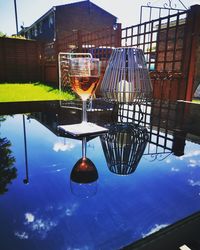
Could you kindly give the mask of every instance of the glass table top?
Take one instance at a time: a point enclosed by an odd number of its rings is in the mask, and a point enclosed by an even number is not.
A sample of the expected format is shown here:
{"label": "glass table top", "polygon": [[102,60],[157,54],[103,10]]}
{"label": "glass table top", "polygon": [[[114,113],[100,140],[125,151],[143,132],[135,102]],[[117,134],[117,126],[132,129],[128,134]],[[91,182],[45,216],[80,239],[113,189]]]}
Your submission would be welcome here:
{"label": "glass table top", "polygon": [[[0,165],[0,224],[1,246],[3,250],[24,249],[46,249],[50,250],[71,249],[120,249],[132,243],[199,211],[200,207],[200,134],[196,106],[192,107],[182,103],[171,104],[149,103],[141,106],[108,104],[104,106],[94,102],[94,107],[88,107],[88,114],[89,120],[107,128],[107,133],[84,137],[74,137],[60,131],[57,126],[67,124],[73,124],[81,121],[81,111],[78,104],[53,102],[24,104],[20,103],[12,106],[5,104],[0,105],[0,150],[1,154]],[[84,150],[89,163],[77,166],[77,162],[81,159]]]}

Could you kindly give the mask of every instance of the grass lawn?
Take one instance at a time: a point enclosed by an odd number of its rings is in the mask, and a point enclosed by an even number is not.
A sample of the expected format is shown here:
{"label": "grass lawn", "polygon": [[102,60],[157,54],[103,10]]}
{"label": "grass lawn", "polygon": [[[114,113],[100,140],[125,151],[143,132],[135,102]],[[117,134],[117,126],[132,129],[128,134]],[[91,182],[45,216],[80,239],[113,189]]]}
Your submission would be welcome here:
{"label": "grass lawn", "polygon": [[40,83],[26,83],[28,84],[18,83],[13,84],[11,83],[0,83],[0,102],[10,102],[27,101],[31,101],[52,100],[71,100],[75,99],[75,95],[65,92],[61,92],[57,89],[55,89],[49,86],[44,85]]}
{"label": "grass lawn", "polygon": [[191,101],[198,104],[200,104],[200,100],[198,99],[199,100],[195,99]]}

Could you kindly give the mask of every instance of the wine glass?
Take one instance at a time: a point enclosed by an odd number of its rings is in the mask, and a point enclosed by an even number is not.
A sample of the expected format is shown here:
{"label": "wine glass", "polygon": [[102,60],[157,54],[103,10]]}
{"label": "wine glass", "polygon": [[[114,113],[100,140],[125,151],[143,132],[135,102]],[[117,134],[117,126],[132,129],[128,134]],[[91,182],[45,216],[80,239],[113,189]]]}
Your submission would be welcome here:
{"label": "wine glass", "polygon": [[86,153],[87,141],[86,137],[82,137],[82,158],[77,161],[73,168],[71,172],[70,178],[71,180],[70,184],[72,193],[80,197],[85,197],[87,198],[92,196],[96,193],[97,189],[97,185],[98,173],[96,168],[94,164],[90,159],[86,157]]}
{"label": "wine glass", "polygon": [[87,122],[87,116],[86,105],[87,101],[95,92],[97,88],[99,82],[100,74],[100,63],[99,59],[80,56],[80,57],[69,58],[69,76],[72,89],[82,100],[82,123],[86,124]]}

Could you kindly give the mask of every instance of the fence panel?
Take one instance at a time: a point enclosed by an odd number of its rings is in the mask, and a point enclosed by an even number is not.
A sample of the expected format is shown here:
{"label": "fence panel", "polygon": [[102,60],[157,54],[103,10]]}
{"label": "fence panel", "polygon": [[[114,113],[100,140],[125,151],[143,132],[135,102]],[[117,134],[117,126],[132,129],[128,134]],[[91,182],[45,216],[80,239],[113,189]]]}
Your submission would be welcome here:
{"label": "fence panel", "polygon": [[174,101],[178,99],[185,99],[186,86],[185,75],[183,71],[184,62],[185,41],[186,33],[185,33],[187,21],[187,12],[179,12],[179,13],[161,18],[122,29],[122,46],[136,46],[142,49],[144,52],[148,67],[151,73],[151,77],[154,91],[153,96],[157,99],[164,99]]}
{"label": "fence panel", "polygon": [[18,39],[4,38],[0,38],[0,82],[23,82],[36,81],[40,81],[41,68],[40,67],[40,59],[41,55],[40,52],[40,46],[38,42],[34,41]]}

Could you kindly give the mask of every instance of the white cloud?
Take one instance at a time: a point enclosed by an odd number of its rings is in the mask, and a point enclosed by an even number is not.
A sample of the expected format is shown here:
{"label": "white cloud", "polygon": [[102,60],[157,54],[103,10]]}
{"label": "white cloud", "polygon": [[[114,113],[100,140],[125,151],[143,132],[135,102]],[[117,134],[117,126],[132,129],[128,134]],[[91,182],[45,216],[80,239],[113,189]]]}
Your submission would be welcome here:
{"label": "white cloud", "polygon": [[193,167],[199,167],[200,161],[200,160],[198,160],[190,159],[189,161],[189,165],[187,166],[195,168]]}
{"label": "white cloud", "polygon": [[181,159],[181,160],[185,158],[190,158],[195,156],[199,156],[200,154],[200,150],[195,150],[191,151],[191,152],[180,157],[179,159]]}
{"label": "white cloud", "polygon": [[[41,239],[45,239],[50,231],[58,225],[59,221],[62,217],[68,216],[72,216],[74,214],[78,207],[78,203],[74,203],[72,204],[67,206],[67,207],[62,205],[57,208],[57,210],[61,210],[60,213],[60,218],[56,218],[56,220],[51,218],[44,218],[43,216],[39,216],[35,215],[38,213],[34,212],[34,214],[29,212],[25,213],[25,218],[24,225],[26,226],[26,230],[25,231],[29,230],[29,234],[34,233],[34,235],[40,237]],[[23,232],[22,233],[16,232],[15,235],[19,238],[24,239],[29,236],[28,235],[27,233]],[[55,207],[51,206],[46,207],[46,211],[53,211]]]}
{"label": "white cloud", "polygon": [[78,248],[70,247],[71,246],[67,247],[67,249],[65,250],[88,250],[92,248],[88,246],[81,246],[81,248],[77,247]]}
{"label": "white cloud", "polygon": [[168,158],[168,160],[167,158],[165,162],[169,164],[170,162],[171,164],[171,159]]}
{"label": "white cloud", "polygon": [[[37,233],[42,239],[46,238],[47,235],[49,231],[50,231],[55,227],[56,227],[58,223],[49,219],[37,218],[31,213],[25,213],[25,220],[24,225],[25,225],[33,232]],[[26,233],[25,235],[21,234],[16,235],[19,237],[26,237]]]}
{"label": "white cloud", "polygon": [[75,203],[70,207],[72,208],[68,208],[65,210],[65,214],[68,216],[72,216],[73,214],[76,210],[78,206],[79,205]]}
{"label": "white cloud", "polygon": [[188,167],[192,167],[193,168],[197,167],[197,165],[193,163],[191,165],[191,162],[188,166]]}
{"label": "white cloud", "polygon": [[55,152],[62,151],[70,151],[75,147],[74,144],[67,142],[68,143],[56,142],[53,147],[53,149]]}
{"label": "white cloud", "polygon": [[27,233],[25,232],[20,232],[16,231],[14,234],[15,236],[22,240],[25,240],[29,238]]}
{"label": "white cloud", "polygon": [[172,167],[171,170],[173,172],[179,172],[180,170],[180,169]]}
{"label": "white cloud", "polygon": [[25,219],[27,223],[31,223],[35,220],[35,216],[31,213],[25,213]]}
{"label": "white cloud", "polygon": [[31,229],[32,231],[37,233],[42,239],[46,238],[47,235],[49,231],[50,231],[55,227],[56,227],[58,223],[54,221],[52,221],[49,219],[36,219],[31,225]]}
{"label": "white cloud", "polygon": [[200,186],[200,181],[195,181],[191,179],[188,180],[188,181],[191,186]]}
{"label": "white cloud", "polygon": [[161,225],[155,224],[153,228],[149,229],[151,230],[145,234],[142,233],[142,236],[143,238],[156,232],[163,228],[167,227],[169,224],[159,224]]}
{"label": "white cloud", "polygon": [[57,224],[56,222],[50,221],[48,218],[47,220],[41,219],[37,219],[32,225],[32,230],[35,231],[41,232],[45,232],[45,233],[51,230],[51,228],[56,226]]}
{"label": "white cloud", "polygon": [[[24,215],[24,221],[23,223],[26,229],[22,232],[17,231],[15,232],[15,236],[21,239],[27,239],[30,235],[36,237],[38,237],[42,239],[45,239],[50,231],[52,231],[59,223],[60,219],[67,216],[73,216],[73,215],[76,211],[78,209],[79,205],[78,203],[74,203],[72,204],[65,205],[63,204],[61,205],[56,208],[55,208],[51,205],[52,206],[47,206],[45,210],[53,212],[51,211],[58,210],[54,212],[60,211],[59,212],[59,216],[55,218],[51,218],[38,215],[39,211],[32,213],[27,211]],[[27,230],[29,234],[26,233]]]}

